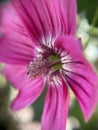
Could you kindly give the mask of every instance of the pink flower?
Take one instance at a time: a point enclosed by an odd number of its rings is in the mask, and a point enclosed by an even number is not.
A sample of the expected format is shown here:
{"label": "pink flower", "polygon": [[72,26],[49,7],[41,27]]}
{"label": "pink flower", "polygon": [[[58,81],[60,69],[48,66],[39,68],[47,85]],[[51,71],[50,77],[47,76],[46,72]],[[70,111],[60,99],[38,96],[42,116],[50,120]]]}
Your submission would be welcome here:
{"label": "pink flower", "polygon": [[42,117],[42,130],[65,130],[66,122],[69,106],[69,95],[68,88],[70,87],[73,91],[79,103],[81,108],[86,122],[89,119],[93,112],[96,104],[97,93],[96,88],[98,84],[96,75],[93,70],[91,66],[84,57],[82,48],[80,40],[77,39],[75,35],[76,31],[76,0],[11,0],[11,2],[5,5],[1,5],[0,16],[1,19],[0,24],[3,35],[0,40],[0,61],[7,64],[3,72],[7,79],[12,83],[15,88],[19,90],[19,93],[16,98],[13,102],[11,106],[13,110],[16,110],[27,106],[34,102],[41,94],[45,86],[47,87],[47,92],[46,97],[45,104]]}

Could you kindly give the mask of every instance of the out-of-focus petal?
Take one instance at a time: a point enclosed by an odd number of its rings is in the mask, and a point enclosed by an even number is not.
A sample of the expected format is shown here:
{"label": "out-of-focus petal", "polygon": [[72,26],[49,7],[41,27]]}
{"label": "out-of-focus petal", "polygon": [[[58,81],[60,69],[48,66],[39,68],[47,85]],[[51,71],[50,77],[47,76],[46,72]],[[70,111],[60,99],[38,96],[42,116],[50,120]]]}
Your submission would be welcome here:
{"label": "out-of-focus petal", "polygon": [[[76,17],[77,13],[76,0],[58,0],[59,2],[58,6],[59,4],[61,7],[61,11],[60,16],[61,14],[63,19],[64,17],[65,28],[66,30],[65,34],[75,34],[76,32],[77,27],[75,26],[77,26],[76,23]],[[56,0],[55,0],[55,4],[56,2]]]}
{"label": "out-of-focus petal", "polygon": [[11,108],[14,110],[20,109],[25,107],[29,105],[35,101],[41,94],[44,88],[45,82],[43,78],[42,77],[36,78],[38,79],[30,78],[28,77],[26,71],[26,67],[24,66],[11,66],[9,65],[5,67],[3,71],[3,73],[7,79],[11,82],[14,87],[19,90],[19,92],[17,96],[12,103]]}
{"label": "out-of-focus petal", "polygon": [[14,64],[18,63],[19,64],[24,64],[31,60],[32,60],[34,53],[34,48],[35,46],[33,42],[31,41],[26,32],[21,21],[20,20],[17,16],[16,12],[15,11],[11,5],[10,3],[6,3],[8,4],[4,4],[0,5],[0,30],[2,34],[1,33],[0,42],[0,61],[2,62]]}
{"label": "out-of-focus petal", "polygon": [[75,34],[76,28],[76,1],[74,0],[28,0],[11,0],[11,2],[15,8],[18,13],[18,14],[22,20],[26,29],[31,38],[35,41],[41,42],[40,39],[44,40],[46,43],[48,38],[49,40],[55,36],[59,35],[63,33],[64,34]]}
{"label": "out-of-focus petal", "polygon": [[54,86],[52,85],[48,86],[48,88],[46,98],[44,109],[42,117],[42,130],[65,130],[66,122],[68,114],[69,102],[69,95],[67,87],[64,82],[62,82],[62,86],[56,86],[58,85]]}
{"label": "out-of-focus petal", "polygon": [[96,105],[96,103],[98,95],[97,86],[98,88],[98,80],[97,76],[94,71],[92,67],[87,61],[84,57],[81,47],[79,42],[81,41],[74,39],[76,38],[65,36],[67,37],[61,37],[56,40],[55,44],[55,48],[63,48],[65,52],[69,53],[69,57],[66,61],[65,64],[67,64],[67,67],[65,66],[63,71],[66,79],[68,83],[72,89],[80,105],[84,115],[85,121],[87,121],[89,119],[93,112]]}
{"label": "out-of-focus petal", "polygon": [[28,44],[25,43],[29,42],[31,41],[28,41],[25,39],[23,39],[27,41],[23,41],[22,42],[22,38],[20,42],[18,38],[16,41],[10,40],[4,35],[0,40],[0,62],[2,62],[10,64],[19,64],[17,65],[21,64],[19,65],[24,64],[26,64],[33,60],[33,59],[35,55],[34,49],[33,47],[28,45]]}

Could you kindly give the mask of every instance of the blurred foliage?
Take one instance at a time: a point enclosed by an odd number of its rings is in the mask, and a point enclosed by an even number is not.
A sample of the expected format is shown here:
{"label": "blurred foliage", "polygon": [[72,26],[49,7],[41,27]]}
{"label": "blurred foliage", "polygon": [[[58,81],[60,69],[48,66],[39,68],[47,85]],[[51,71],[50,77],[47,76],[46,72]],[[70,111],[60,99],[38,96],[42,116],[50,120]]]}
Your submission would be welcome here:
{"label": "blurred foliage", "polygon": [[14,130],[12,129],[17,130],[19,130],[18,126],[18,122],[15,120],[14,119],[11,114],[10,110],[9,109],[9,104],[10,100],[9,102],[10,98],[10,85],[6,80],[2,74],[0,74],[0,130]]}
{"label": "blurred foliage", "polygon": [[[96,10],[98,7],[98,0],[77,0],[78,6],[78,13],[84,12],[87,18],[87,20],[88,18],[91,24],[93,19],[93,18],[95,14]],[[98,19],[97,21],[97,27],[98,25]]]}
{"label": "blurred foliage", "polygon": [[41,120],[42,110],[43,112],[44,103],[46,92],[46,90],[44,90],[44,91],[40,97],[35,101],[37,102],[34,102],[32,106],[34,109],[35,113],[34,120],[36,121],[40,121]]}
{"label": "blurred foliage", "polygon": [[4,2],[9,0],[0,0],[0,2]]}

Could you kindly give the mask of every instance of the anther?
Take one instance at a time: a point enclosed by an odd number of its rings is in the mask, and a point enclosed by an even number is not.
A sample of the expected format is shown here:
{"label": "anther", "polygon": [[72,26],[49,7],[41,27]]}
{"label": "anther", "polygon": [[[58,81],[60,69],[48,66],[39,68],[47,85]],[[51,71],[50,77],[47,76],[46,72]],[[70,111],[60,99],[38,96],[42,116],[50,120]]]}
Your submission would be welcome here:
{"label": "anther", "polygon": [[27,75],[30,77],[37,77],[38,76],[47,74],[48,70],[49,70],[48,65],[49,64],[47,60],[42,58],[43,57],[41,57],[37,58],[35,61],[31,61],[28,66],[27,69]]}

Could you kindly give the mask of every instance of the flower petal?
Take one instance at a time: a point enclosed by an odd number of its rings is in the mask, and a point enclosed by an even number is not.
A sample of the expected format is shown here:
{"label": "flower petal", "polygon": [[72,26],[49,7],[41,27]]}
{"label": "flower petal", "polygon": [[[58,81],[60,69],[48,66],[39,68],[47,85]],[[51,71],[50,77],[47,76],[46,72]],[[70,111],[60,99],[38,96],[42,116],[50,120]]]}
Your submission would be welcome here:
{"label": "flower petal", "polygon": [[36,79],[27,77],[26,71],[26,67],[22,66],[11,66],[9,65],[5,67],[3,71],[3,73],[7,79],[11,82],[14,87],[19,90],[19,94],[17,96],[15,100],[14,98],[14,100],[11,107],[14,111],[15,110],[23,108],[29,105],[35,101],[41,94],[44,88],[45,83],[43,78],[41,77],[40,77]]}
{"label": "flower petal", "polygon": [[8,4],[4,4],[0,5],[1,9],[0,7],[0,25],[2,36],[0,38],[0,61],[2,62],[14,64],[24,64],[31,60],[32,60],[32,59],[34,55],[34,49],[35,45],[34,44],[30,39],[27,34],[24,28],[22,23],[18,17],[14,9],[11,5],[10,3],[6,3]]}
{"label": "flower petal", "polygon": [[[76,23],[77,7],[76,6],[76,0],[57,0],[61,3],[59,3],[61,6],[61,12],[63,12],[59,15],[62,15],[64,19],[65,26],[66,32],[65,34],[75,34],[76,32],[77,27],[75,26],[77,26]],[[55,2],[56,4],[56,1]]]}
{"label": "flower petal", "polygon": [[[96,105],[96,104],[98,93],[97,89],[98,85],[98,80],[97,76],[94,71],[92,67],[87,61],[84,56],[79,42],[81,41],[75,39],[75,38],[67,36],[65,37],[63,36],[59,38],[55,41],[55,48],[63,48],[65,52],[69,53],[69,56],[67,60],[66,58],[65,64],[64,71],[63,69],[64,75],[68,83],[72,89],[80,105],[84,115],[85,121],[87,121],[89,119],[93,112]],[[67,63],[67,68],[66,66]]]}
{"label": "flower petal", "polygon": [[68,113],[69,103],[69,95],[67,87],[64,82],[62,82],[62,86],[54,86],[52,85],[48,86],[48,88],[46,98],[44,109],[42,117],[42,130],[65,130],[66,122]]}
{"label": "flower petal", "polygon": [[27,31],[33,40],[35,41],[42,42],[40,41],[41,39],[44,40],[46,43],[47,41],[47,37],[51,39],[52,38],[57,35],[62,33],[65,34],[75,34],[76,30],[76,1],[74,0],[38,0],[18,0],[11,0],[12,3],[18,13],[24,24]]}

